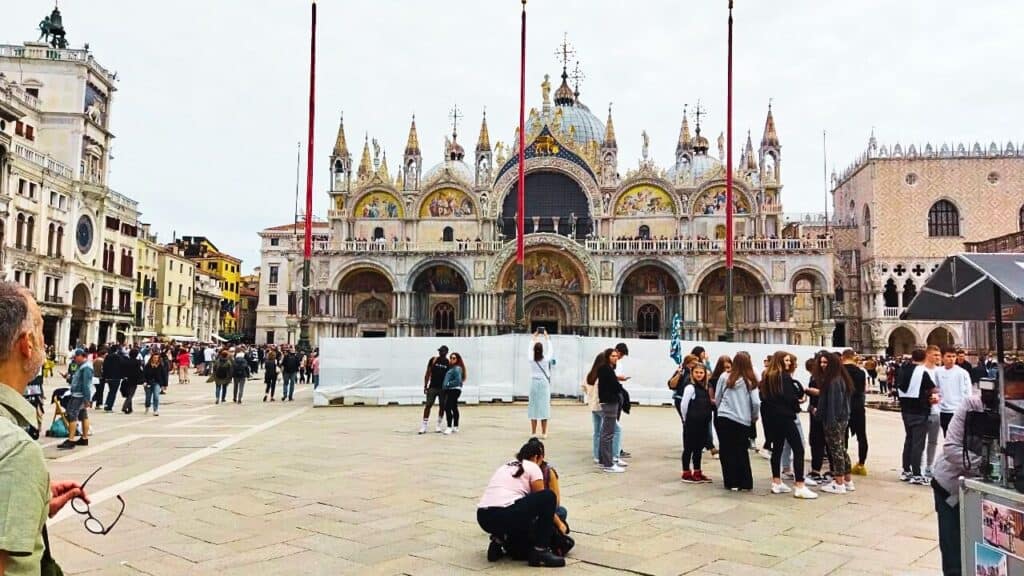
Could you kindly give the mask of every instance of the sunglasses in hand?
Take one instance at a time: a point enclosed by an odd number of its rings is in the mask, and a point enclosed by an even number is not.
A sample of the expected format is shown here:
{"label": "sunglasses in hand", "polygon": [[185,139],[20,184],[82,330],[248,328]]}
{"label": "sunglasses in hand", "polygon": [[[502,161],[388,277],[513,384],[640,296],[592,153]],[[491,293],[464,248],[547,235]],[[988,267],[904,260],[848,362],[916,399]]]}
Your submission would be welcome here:
{"label": "sunglasses in hand", "polygon": [[[126,506],[125,502],[121,496],[117,494],[116,498],[121,504],[121,509],[114,521],[110,525],[106,526],[91,513],[90,506],[85,500],[80,497],[75,497],[71,502],[72,507],[75,512],[79,514],[86,515],[85,526],[87,530],[91,533],[99,535],[106,535],[111,531],[123,515]],[[88,482],[103,468],[99,467],[91,474],[86,479],[81,485],[83,491]]]}

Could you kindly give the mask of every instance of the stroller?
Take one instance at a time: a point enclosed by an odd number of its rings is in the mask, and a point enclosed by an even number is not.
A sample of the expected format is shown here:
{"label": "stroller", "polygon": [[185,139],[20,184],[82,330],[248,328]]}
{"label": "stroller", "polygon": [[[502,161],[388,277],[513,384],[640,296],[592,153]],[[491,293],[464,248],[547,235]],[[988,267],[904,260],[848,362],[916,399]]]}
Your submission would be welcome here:
{"label": "stroller", "polygon": [[45,433],[46,437],[63,438],[68,437],[69,425],[66,416],[66,399],[69,388],[65,387],[55,389],[51,396],[51,403],[54,408],[54,415],[49,428]]}

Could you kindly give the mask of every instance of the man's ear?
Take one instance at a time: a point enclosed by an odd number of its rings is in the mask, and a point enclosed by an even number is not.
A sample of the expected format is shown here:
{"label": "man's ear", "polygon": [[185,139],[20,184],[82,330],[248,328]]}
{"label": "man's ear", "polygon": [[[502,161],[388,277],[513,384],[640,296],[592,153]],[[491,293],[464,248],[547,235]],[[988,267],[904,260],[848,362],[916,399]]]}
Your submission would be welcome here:
{"label": "man's ear", "polygon": [[21,354],[26,357],[31,357],[35,346],[32,340],[32,333],[27,331],[21,333],[18,337],[15,344],[15,349]]}

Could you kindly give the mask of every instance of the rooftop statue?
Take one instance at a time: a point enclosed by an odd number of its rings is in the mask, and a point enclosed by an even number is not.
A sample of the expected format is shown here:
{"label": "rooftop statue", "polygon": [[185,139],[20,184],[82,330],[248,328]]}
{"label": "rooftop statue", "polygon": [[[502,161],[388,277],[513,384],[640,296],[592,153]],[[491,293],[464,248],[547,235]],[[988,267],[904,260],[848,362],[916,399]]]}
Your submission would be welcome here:
{"label": "rooftop statue", "polygon": [[44,40],[55,48],[62,49],[66,49],[68,45],[66,40],[65,33],[62,23],[62,17],[58,8],[56,6],[51,14],[43,19],[39,25],[40,35],[39,40]]}

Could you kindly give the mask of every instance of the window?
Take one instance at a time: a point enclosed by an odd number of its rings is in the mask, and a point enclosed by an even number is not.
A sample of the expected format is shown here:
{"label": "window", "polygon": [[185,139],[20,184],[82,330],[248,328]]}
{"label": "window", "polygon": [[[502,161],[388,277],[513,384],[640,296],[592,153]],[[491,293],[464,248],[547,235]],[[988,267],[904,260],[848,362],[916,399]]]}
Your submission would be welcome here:
{"label": "window", "polygon": [[[269,283],[273,284],[277,284],[279,280],[279,266],[275,265],[271,265],[269,268]],[[1021,213],[1024,214],[1024,212]]]}
{"label": "window", "polygon": [[959,222],[960,218],[957,208],[950,202],[946,200],[940,200],[930,207],[928,215],[928,235],[931,237],[948,237],[960,235]]}
{"label": "window", "polygon": [[50,194],[50,201],[49,203],[51,207],[56,207],[58,204],[58,195],[55,191],[51,191]]}
{"label": "window", "polygon": [[385,238],[384,229],[381,227],[375,227],[373,233],[373,238],[374,240],[381,239]]}
{"label": "window", "polygon": [[34,183],[29,183],[29,198],[34,199],[35,199],[36,184]]}
{"label": "window", "polygon": [[29,216],[26,221],[26,249],[30,251],[33,249],[34,227],[34,221],[35,221],[33,216]]}
{"label": "window", "polygon": [[279,246],[279,238],[271,238],[270,241],[270,245],[273,246]]}
{"label": "window", "polygon": [[58,258],[62,257],[62,250],[64,231],[62,226],[58,226],[57,229],[56,242],[55,251]]}
{"label": "window", "polygon": [[269,306],[277,306],[277,294],[273,293],[269,294],[268,295],[268,302]]}
{"label": "window", "polygon": [[455,308],[449,303],[443,303],[436,305],[434,313],[434,328],[436,332],[441,332],[452,333],[455,329]]}
{"label": "window", "polygon": [[863,214],[864,242],[870,242],[872,239],[872,229],[871,212],[869,206],[865,204]]}
{"label": "window", "polygon": [[16,220],[16,239],[15,248],[21,249],[24,245],[24,237],[25,217],[23,213],[18,213]]}
{"label": "window", "polygon": [[641,225],[638,230],[638,237],[642,240],[651,240],[650,233],[650,228],[646,225]]}
{"label": "window", "polygon": [[55,236],[55,226],[52,222],[48,225],[47,246],[47,250],[46,255],[52,257],[53,255]]}
{"label": "window", "polygon": [[30,272],[26,272],[24,278],[25,278],[24,285],[26,288],[31,289],[32,287],[32,273]]}
{"label": "window", "polygon": [[905,177],[905,181],[908,185],[912,186],[916,184],[918,180],[918,176],[914,173],[908,173]]}
{"label": "window", "polygon": [[34,141],[34,127],[30,126],[31,125],[26,125],[25,128],[25,137],[27,140]]}
{"label": "window", "polygon": [[637,333],[640,338],[657,338],[660,333],[660,310],[655,306],[651,304],[646,304],[639,309],[637,313]]}
{"label": "window", "polygon": [[445,227],[443,230],[442,241],[446,242],[450,242],[454,241],[454,233],[452,227]]}
{"label": "window", "polygon": [[172,282],[169,281],[168,284],[168,288],[167,295],[169,296],[172,294],[173,290],[173,286]]}
{"label": "window", "polygon": [[274,331],[267,331],[266,334],[266,344],[274,344],[274,339],[275,335]]}

